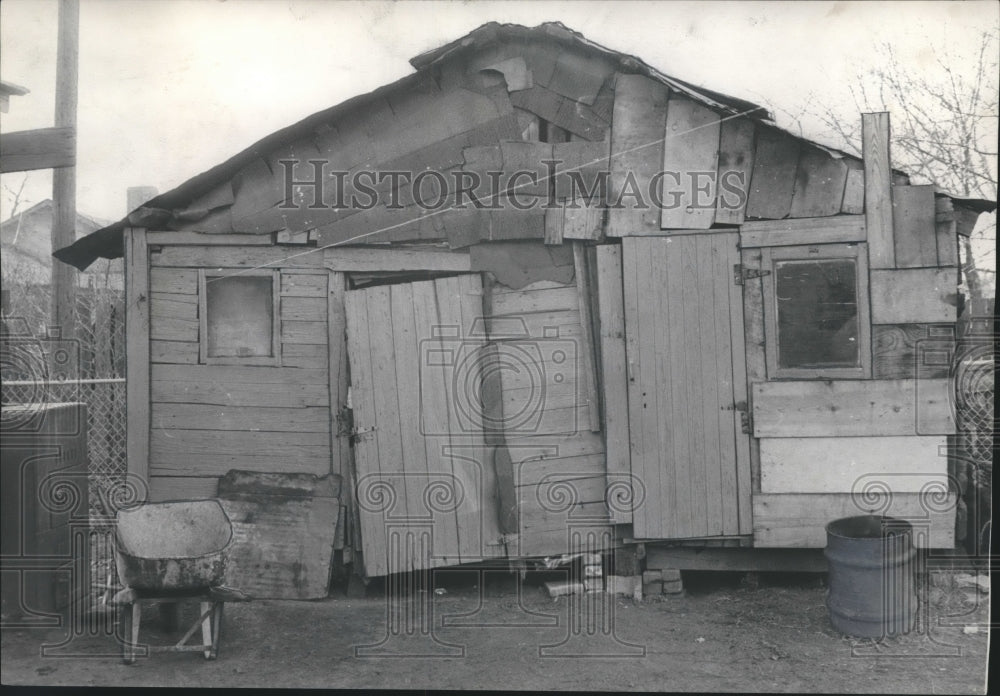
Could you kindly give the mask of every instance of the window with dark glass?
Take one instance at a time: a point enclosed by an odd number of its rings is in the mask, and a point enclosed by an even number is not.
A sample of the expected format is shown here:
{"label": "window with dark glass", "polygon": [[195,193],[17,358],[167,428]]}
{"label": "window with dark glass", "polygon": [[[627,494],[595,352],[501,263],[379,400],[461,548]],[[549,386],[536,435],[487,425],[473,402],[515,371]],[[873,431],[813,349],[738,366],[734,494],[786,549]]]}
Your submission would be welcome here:
{"label": "window with dark glass", "polygon": [[854,260],[846,259],[817,261],[780,261],[775,264],[775,286],[778,320],[778,364],[780,368],[860,367],[858,319],[857,270]]}
{"label": "window with dark glass", "polygon": [[769,378],[869,378],[871,358],[868,298],[868,276],[866,248],[859,244],[825,244],[812,246],[787,246],[762,249],[763,289],[765,300],[765,345]]}

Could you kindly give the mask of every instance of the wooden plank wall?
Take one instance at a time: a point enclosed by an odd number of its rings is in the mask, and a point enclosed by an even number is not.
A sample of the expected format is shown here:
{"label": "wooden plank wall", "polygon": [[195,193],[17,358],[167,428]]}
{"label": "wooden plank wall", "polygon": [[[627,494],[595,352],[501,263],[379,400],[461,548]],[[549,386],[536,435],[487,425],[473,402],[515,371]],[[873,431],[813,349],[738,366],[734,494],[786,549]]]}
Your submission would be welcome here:
{"label": "wooden plank wall", "polygon": [[540,280],[516,291],[499,284],[493,286],[489,322],[491,342],[497,347],[506,446],[510,457],[518,506],[519,534],[508,537],[508,555],[512,557],[556,554],[570,552],[570,535],[592,533],[604,537],[611,536],[611,521],[605,502],[607,470],[602,433],[590,431],[590,411],[598,405],[588,403],[588,387],[583,371],[587,363],[581,357],[586,345],[580,315],[577,285]]}
{"label": "wooden plank wall", "polygon": [[[150,436],[149,451],[151,486],[157,500],[212,495],[218,478],[232,468],[293,473],[342,474],[340,438],[330,427],[337,414],[331,413],[330,366],[333,355],[339,367],[343,356],[329,349],[331,331],[343,342],[343,323],[327,322],[331,275],[324,267],[286,267],[281,249],[257,247],[213,247],[173,246],[152,254],[149,275]],[[267,264],[279,274],[280,366],[198,365],[199,325],[198,268],[244,267]],[[337,399],[346,398],[346,388],[338,389]],[[338,443],[337,456],[331,454],[331,442]]]}
{"label": "wooden plank wall", "polygon": [[[751,278],[743,284],[754,439],[754,546],[823,546],[823,524],[839,516],[880,510],[874,491],[886,491],[893,512],[931,524],[921,543],[950,547],[954,540],[955,506],[935,504],[933,496],[949,490],[945,439],[955,432],[953,385],[948,373],[954,353],[958,279],[954,222],[931,186],[913,186],[890,170],[888,147],[888,120],[885,114],[864,114],[865,152],[863,170],[850,160],[844,172],[823,161],[815,152],[803,150],[799,158],[800,171],[808,159],[815,168],[844,181],[843,212],[852,213],[829,219],[819,206],[793,203],[793,210],[813,216],[802,220],[745,222],[741,230],[744,266],[761,269],[760,249],[804,243],[822,252],[823,245],[868,242],[872,369],[871,379],[842,381],[772,381],[762,360],[766,313],[773,310],[763,281]],[[832,179],[820,188],[830,189]]]}
{"label": "wooden plank wall", "polygon": [[[542,43],[504,40],[464,61],[443,62],[434,79],[422,72],[368,98],[295,141],[265,153],[189,206],[209,213],[191,216],[150,258],[148,330],[133,322],[130,341],[149,340],[149,370],[137,358],[130,373],[130,400],[147,374],[150,412],[130,414],[130,468],[148,465],[157,497],[209,494],[230,463],[320,473],[339,470],[349,448],[330,424],[346,394],[345,361],[337,311],[347,265],[363,263],[363,252],[290,254],[258,242],[237,246],[179,244],[195,231],[231,241],[252,234],[292,242],[446,242],[453,248],[506,239],[534,239],[555,245],[565,240],[706,232],[742,225],[743,264],[761,265],[760,248],[789,244],[870,243],[873,379],[883,382],[943,377],[956,308],[957,250],[953,215],[929,187],[913,186],[890,169],[887,120],[866,117],[864,161],[814,146],[760,122],[715,111],[603,57]],[[584,206],[525,211],[465,209],[427,216],[407,198],[402,210],[310,209],[307,191],[297,209],[285,210],[282,159],[327,159],[340,168],[452,172],[534,168],[548,156],[579,170],[589,185],[608,173],[612,200],[631,186],[645,195],[660,169],[678,173],[679,189],[659,181],[662,199],[679,193],[679,204],[667,211],[634,207],[632,195],[605,212],[603,199]],[[566,540],[566,511],[554,512],[538,503],[538,485],[574,481],[575,509],[597,530],[608,530],[608,511],[598,505],[614,471],[621,469],[621,426],[606,414],[599,423],[606,435],[590,431],[597,404],[582,402],[579,355],[557,363],[555,354],[541,356],[545,380],[534,386],[523,371],[504,372],[500,406],[514,410],[536,388],[544,388],[545,403],[533,428],[505,434],[513,470],[529,472],[517,485],[521,511],[518,555],[550,552]],[[280,274],[280,367],[199,366],[197,268],[276,268]],[[565,339],[579,347],[583,340],[578,287],[542,282],[515,291],[498,284],[492,296],[491,332],[504,336],[508,319],[520,318],[529,338],[548,346]],[[760,280],[751,278],[743,287],[748,384],[767,382],[762,344],[765,301]],[[418,252],[391,269],[466,271],[468,256]],[[522,192],[541,200],[550,194],[565,202],[571,192],[565,171]],[[760,435],[750,452],[753,491],[761,489]],[[618,321],[613,307],[602,305],[597,288],[599,320]],[[604,400],[620,399],[620,385],[601,384]],[[916,432],[845,437],[926,437]],[[516,338],[493,338],[499,349],[517,346]],[[313,174],[303,163],[294,178],[307,181]],[[600,347],[613,349],[614,340],[601,334]],[[692,177],[705,170],[716,174],[703,182]],[[604,380],[622,371],[605,364]],[[276,430],[254,429],[259,421]]]}

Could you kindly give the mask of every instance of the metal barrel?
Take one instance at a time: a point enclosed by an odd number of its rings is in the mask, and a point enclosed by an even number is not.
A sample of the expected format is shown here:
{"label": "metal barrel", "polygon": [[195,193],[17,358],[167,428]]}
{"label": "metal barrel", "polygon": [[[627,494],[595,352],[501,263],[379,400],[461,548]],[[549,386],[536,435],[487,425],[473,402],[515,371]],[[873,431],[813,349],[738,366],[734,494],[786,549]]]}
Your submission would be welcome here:
{"label": "metal barrel", "polygon": [[916,615],[915,566],[916,553],[912,541],[912,526],[905,520],[883,516],[865,515],[834,520],[826,526],[827,544],[824,553],[828,561],[829,575],[827,606],[833,627],[845,635],[874,638],[909,633]]}

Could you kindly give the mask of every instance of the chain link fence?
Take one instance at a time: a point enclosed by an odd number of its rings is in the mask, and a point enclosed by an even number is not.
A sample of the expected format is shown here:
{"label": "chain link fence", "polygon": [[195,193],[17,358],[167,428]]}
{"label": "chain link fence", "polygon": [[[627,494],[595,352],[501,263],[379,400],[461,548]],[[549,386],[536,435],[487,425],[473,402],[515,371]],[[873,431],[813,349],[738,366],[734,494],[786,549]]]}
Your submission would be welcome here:
{"label": "chain link fence", "polygon": [[76,290],[74,325],[70,337],[48,325],[51,290],[48,284],[27,282],[17,277],[4,277],[2,322],[0,326],[0,400],[4,404],[38,404],[50,402],[81,402],[87,404],[88,496],[90,507],[90,586],[93,600],[99,598],[115,580],[111,519],[102,508],[98,491],[108,492],[110,497],[123,488],[127,471],[126,444],[124,295],[120,259],[106,264],[103,272],[82,274]]}

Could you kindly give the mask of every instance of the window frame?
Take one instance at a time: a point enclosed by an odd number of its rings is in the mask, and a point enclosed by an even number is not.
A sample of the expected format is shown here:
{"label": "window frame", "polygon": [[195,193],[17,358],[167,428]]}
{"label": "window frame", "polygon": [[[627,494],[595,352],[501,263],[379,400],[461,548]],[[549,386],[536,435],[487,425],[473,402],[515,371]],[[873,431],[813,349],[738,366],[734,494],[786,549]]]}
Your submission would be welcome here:
{"label": "window frame", "polygon": [[[836,243],[832,244],[809,244],[762,248],[762,269],[766,271],[762,279],[765,309],[765,351],[768,375],[768,379],[871,379],[871,335],[869,279],[867,245],[863,243]],[[858,333],[859,367],[785,368],[779,367],[778,360],[779,337],[777,316],[778,308],[776,289],[776,262],[801,260],[806,261],[834,261],[840,259],[855,260]]]}
{"label": "window frame", "polygon": [[[199,269],[198,281],[199,285],[198,305],[199,309],[199,363],[209,365],[276,366],[281,366],[280,315],[280,275],[278,270],[270,269],[215,268],[210,269]],[[212,277],[226,277],[228,274],[245,277],[270,277],[272,282],[271,356],[208,356],[207,278]]]}

